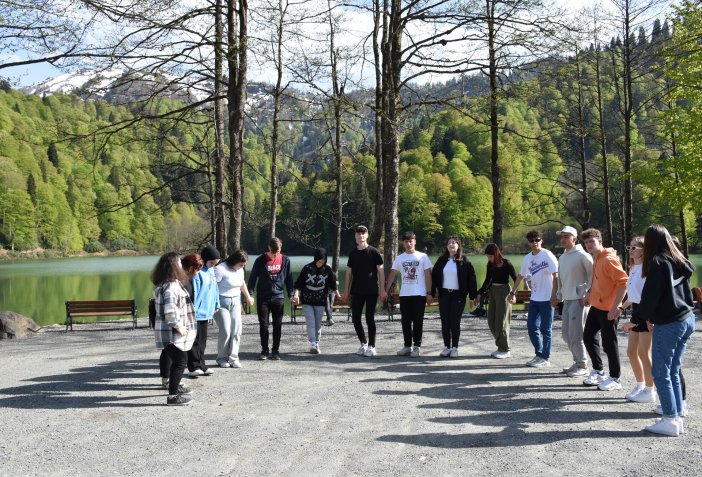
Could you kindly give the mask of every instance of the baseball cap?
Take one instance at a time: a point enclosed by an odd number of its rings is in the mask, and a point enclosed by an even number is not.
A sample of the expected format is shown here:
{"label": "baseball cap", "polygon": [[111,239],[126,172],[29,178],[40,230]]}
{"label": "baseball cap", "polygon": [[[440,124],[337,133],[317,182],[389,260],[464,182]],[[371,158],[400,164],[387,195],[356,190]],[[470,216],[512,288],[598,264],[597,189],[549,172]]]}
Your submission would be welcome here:
{"label": "baseball cap", "polygon": [[569,234],[575,237],[579,237],[578,236],[577,230],[573,227],[569,226],[564,226],[562,229],[556,232],[558,236],[559,235],[565,233],[565,234]]}

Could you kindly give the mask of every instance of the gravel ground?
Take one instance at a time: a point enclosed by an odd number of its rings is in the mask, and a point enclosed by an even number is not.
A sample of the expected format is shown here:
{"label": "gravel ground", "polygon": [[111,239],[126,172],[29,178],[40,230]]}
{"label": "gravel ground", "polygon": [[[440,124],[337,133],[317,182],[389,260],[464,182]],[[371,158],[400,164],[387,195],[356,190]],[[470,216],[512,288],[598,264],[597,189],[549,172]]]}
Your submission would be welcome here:
{"label": "gravel ground", "polygon": [[[498,361],[488,357],[494,346],[485,320],[464,316],[459,359],[438,358],[442,345],[437,315],[427,315],[422,358],[397,357],[393,354],[402,344],[400,323],[378,316],[378,358],[370,359],[354,355],[358,345],[352,325],[339,315],[335,326],[322,328],[321,355],[308,355],[304,324],[284,324],[281,361],[258,361],[258,325],[254,316],[245,316],[241,369],[217,369],[214,376],[183,380],[193,391],[194,404],[186,407],[166,407],[166,394],[161,388],[153,335],[141,318],[139,330],[120,329],[121,324],[79,325],[74,332],[62,333],[62,327],[47,328],[26,340],[0,341],[0,476],[51,475],[443,475],[696,475],[702,463],[701,434],[697,416],[701,408],[700,347],[694,335],[684,360],[691,412],[686,421],[686,434],[678,438],[655,437],[641,429],[655,418],[652,405],[625,402],[624,395],[634,382],[625,354],[626,335],[620,335],[624,389],[606,393],[582,386],[579,379],[566,377],[559,371],[570,364],[569,354],[560,337],[560,321],[554,321],[554,342],[551,368],[534,369],[523,365],[533,355],[523,316],[515,318],[512,329],[513,359]],[[217,334],[213,327],[208,344],[208,362],[213,363]]]}

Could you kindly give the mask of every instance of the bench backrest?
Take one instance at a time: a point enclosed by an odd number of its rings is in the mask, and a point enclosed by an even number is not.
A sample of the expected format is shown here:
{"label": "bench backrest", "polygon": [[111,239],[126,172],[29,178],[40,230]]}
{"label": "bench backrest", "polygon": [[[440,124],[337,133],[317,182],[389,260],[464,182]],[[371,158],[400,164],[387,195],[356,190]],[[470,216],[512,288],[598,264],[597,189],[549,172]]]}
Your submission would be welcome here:
{"label": "bench backrest", "polygon": [[67,316],[84,316],[117,315],[136,315],[136,307],[135,300],[99,300],[95,301],[65,301]]}
{"label": "bench backrest", "polygon": [[530,301],[531,294],[531,290],[517,290],[515,294],[516,303],[525,303]]}

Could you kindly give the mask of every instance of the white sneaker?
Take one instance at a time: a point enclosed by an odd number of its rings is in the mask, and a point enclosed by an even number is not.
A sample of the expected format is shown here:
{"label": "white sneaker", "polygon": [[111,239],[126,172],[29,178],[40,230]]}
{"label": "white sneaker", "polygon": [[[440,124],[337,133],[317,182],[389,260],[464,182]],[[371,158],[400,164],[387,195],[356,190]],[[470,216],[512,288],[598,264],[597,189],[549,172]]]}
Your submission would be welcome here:
{"label": "white sneaker", "polygon": [[457,358],[458,356],[458,350],[456,347],[452,347],[450,350],[450,358]]}
{"label": "white sneaker", "polygon": [[204,370],[203,371],[205,376],[210,376],[214,374],[214,370],[212,368],[208,368]]}
{"label": "white sneaker", "polygon": [[224,361],[219,363],[218,362],[218,366],[222,368],[227,368],[232,367],[232,364],[230,362]]}
{"label": "white sneaker", "polygon": [[541,358],[538,359],[531,364],[531,367],[537,368],[548,367],[550,366],[550,362],[548,360]]}
{"label": "white sneaker", "polygon": [[449,357],[451,353],[451,348],[447,347],[445,347],[440,353],[440,357]]}
{"label": "white sneaker", "polygon": [[360,356],[364,356],[366,351],[367,351],[367,344],[364,343],[360,345],[356,353],[356,354]]}
{"label": "white sneaker", "polygon": [[625,399],[632,401],[633,401],[632,397],[643,390],[646,387],[641,387],[637,384],[635,384],[631,390],[630,392],[625,395]]}
{"label": "white sneaker", "polygon": [[417,346],[416,346],[412,348],[410,356],[414,358],[419,357],[421,353],[421,348]]}
{"label": "white sneaker", "polygon": [[194,369],[196,370],[191,371],[188,373],[189,377],[194,378],[200,376],[204,376],[205,374],[203,370],[199,369]]}
{"label": "white sneaker", "polygon": [[582,367],[578,367],[573,371],[566,374],[570,377],[579,377],[586,376],[590,373],[587,367],[583,368]]}
{"label": "white sneaker", "polygon": [[375,347],[371,346],[368,346],[366,351],[364,354],[365,357],[369,357],[371,358],[376,356],[376,352]]}
{"label": "white sneaker", "polygon": [[535,356],[525,363],[527,366],[531,366],[534,362],[542,358],[539,358],[541,357],[535,355]]}
{"label": "white sneaker", "polygon": [[604,391],[618,390],[622,389],[620,379],[609,377],[598,385],[598,389]]}
{"label": "white sneaker", "polygon": [[644,387],[642,390],[628,398],[630,401],[642,403],[652,403],[656,402],[656,394],[653,388]]}
{"label": "white sneaker", "polygon": [[678,423],[677,417],[671,417],[663,416],[663,418],[657,419],[656,423],[646,426],[645,430],[654,433],[673,437],[677,437],[680,433],[680,429]]}
{"label": "white sneaker", "polygon": [[512,357],[510,351],[501,351],[497,350],[491,354],[492,357],[496,359],[504,359]]}
{"label": "white sneaker", "polygon": [[587,377],[583,381],[583,385],[590,386],[597,386],[606,380],[606,376],[604,371],[599,371],[592,369]]}
{"label": "white sneaker", "polygon": [[398,350],[396,354],[399,356],[410,356],[412,352],[412,348],[407,346],[405,346]]}
{"label": "white sneaker", "polygon": [[309,352],[312,354],[321,354],[321,352],[318,343],[314,342],[313,344],[312,342]]}
{"label": "white sneaker", "polygon": [[232,360],[228,363],[230,367],[235,368],[241,368],[242,366],[239,359],[236,359]]}
{"label": "white sneaker", "polygon": [[683,434],[685,433],[684,426],[684,420],[682,417],[678,416],[677,415],[676,420],[678,427],[679,434]]}

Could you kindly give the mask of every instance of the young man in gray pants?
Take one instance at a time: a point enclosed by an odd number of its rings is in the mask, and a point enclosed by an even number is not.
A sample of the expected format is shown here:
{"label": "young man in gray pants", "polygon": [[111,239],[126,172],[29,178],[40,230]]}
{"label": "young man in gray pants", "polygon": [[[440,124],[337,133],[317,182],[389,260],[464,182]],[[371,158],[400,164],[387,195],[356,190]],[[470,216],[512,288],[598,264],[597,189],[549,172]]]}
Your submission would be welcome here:
{"label": "young man in gray pants", "polygon": [[556,298],[551,303],[555,307],[559,301],[563,301],[562,322],[562,336],[572,354],[574,362],[570,367],[562,369],[569,377],[580,377],[588,374],[587,355],[583,340],[583,329],[589,308],[583,305],[582,300],[589,289],[592,278],[593,258],[577,242],[577,230],[570,226],[566,226],[561,230],[557,232],[560,236],[560,243],[565,249],[558,262],[558,288]]}

